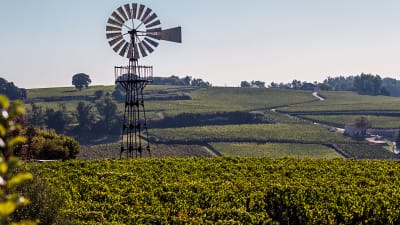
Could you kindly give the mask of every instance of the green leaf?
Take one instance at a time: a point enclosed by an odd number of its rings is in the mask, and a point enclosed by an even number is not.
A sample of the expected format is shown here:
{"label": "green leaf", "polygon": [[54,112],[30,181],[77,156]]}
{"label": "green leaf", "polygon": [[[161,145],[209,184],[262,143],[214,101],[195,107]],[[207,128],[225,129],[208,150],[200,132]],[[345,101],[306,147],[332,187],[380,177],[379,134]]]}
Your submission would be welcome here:
{"label": "green leaf", "polygon": [[21,115],[25,114],[26,111],[25,108],[21,107],[17,107],[15,111],[17,115]]}
{"label": "green leaf", "polygon": [[0,135],[1,137],[5,137],[6,135],[6,131],[7,133],[5,126],[4,128],[3,124],[0,124]]}
{"label": "green leaf", "polygon": [[6,174],[8,170],[7,162],[3,161],[1,161],[0,164],[0,174]]}
{"label": "green leaf", "polygon": [[3,109],[8,109],[9,107],[9,101],[7,97],[3,95],[0,95],[0,105],[1,105]]}
{"label": "green leaf", "polygon": [[39,224],[39,221],[38,221],[22,220],[18,222],[13,222],[9,225],[35,225]]}
{"label": "green leaf", "polygon": [[22,144],[26,142],[26,138],[21,136],[17,136],[15,137],[10,140],[9,140],[8,144],[8,148],[10,149],[14,149],[15,146],[19,144]]}
{"label": "green leaf", "polygon": [[33,175],[30,173],[20,173],[10,179],[7,184],[7,187],[11,189],[22,183],[26,181],[31,180],[33,179]]}
{"label": "green leaf", "polygon": [[8,161],[8,165],[10,169],[13,168],[14,168],[18,167],[21,163],[21,162],[18,157],[12,156]]}
{"label": "green leaf", "polygon": [[0,217],[4,217],[8,216],[14,212],[16,208],[16,204],[11,201],[8,201],[0,203]]}

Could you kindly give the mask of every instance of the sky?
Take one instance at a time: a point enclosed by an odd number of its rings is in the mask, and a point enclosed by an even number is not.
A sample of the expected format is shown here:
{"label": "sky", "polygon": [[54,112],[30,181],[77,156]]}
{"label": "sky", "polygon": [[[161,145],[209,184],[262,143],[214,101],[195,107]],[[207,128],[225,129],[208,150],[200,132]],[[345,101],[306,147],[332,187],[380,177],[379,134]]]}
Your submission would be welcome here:
{"label": "sky", "polygon": [[[164,29],[181,26],[183,39],[182,44],[163,41],[152,54],[139,60],[140,64],[154,66],[154,76],[190,76],[211,82],[215,86],[239,86],[241,81],[261,80],[267,82],[289,82],[294,79],[313,82],[322,81],[329,76],[342,76],[356,75],[363,72],[400,79],[400,0],[249,0],[245,1],[229,0],[143,0],[137,2],[145,5],[157,13]],[[115,9],[132,1],[108,0],[0,0],[0,76],[15,83],[18,87],[29,88],[72,86],[72,76],[77,73],[88,73],[94,85],[114,85],[114,66],[126,65],[128,60],[116,54],[109,45],[105,36],[105,28],[107,20]]]}

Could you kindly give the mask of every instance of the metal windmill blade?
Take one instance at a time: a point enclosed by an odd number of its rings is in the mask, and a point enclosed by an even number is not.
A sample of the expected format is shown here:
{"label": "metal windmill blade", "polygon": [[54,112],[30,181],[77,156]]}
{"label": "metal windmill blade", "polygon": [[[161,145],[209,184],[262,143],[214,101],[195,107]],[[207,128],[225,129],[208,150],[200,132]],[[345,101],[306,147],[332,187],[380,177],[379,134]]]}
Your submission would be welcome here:
{"label": "metal windmill blade", "polygon": [[149,8],[141,4],[133,3],[123,5],[113,12],[107,21],[106,30],[106,36],[109,44],[115,52],[123,57],[136,60],[142,57],[145,57],[152,53],[156,47],[158,47],[160,40],[182,43],[181,27],[177,27],[163,30],[161,27],[161,23],[156,13]]}

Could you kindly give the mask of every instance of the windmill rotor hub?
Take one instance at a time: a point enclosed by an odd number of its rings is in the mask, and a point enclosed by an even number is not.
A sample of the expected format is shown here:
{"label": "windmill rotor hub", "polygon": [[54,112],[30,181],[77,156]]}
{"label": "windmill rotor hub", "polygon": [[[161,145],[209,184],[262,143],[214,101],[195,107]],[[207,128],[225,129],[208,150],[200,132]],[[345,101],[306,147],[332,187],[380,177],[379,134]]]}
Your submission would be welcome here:
{"label": "windmill rotor hub", "polygon": [[131,35],[136,35],[137,34],[137,30],[135,29],[133,29],[127,32]]}

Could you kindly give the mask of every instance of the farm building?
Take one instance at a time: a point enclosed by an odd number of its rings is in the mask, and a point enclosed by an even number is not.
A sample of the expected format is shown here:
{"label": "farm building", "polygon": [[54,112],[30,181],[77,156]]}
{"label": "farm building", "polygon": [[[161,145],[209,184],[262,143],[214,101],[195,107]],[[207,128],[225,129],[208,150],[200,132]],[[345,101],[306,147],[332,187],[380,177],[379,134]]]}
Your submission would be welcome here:
{"label": "farm building", "polygon": [[397,129],[375,129],[371,128],[367,130],[367,133],[372,135],[376,135],[390,139],[394,139],[395,135],[396,135]]}

